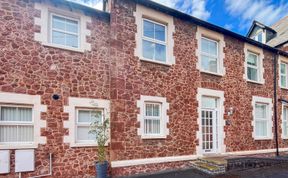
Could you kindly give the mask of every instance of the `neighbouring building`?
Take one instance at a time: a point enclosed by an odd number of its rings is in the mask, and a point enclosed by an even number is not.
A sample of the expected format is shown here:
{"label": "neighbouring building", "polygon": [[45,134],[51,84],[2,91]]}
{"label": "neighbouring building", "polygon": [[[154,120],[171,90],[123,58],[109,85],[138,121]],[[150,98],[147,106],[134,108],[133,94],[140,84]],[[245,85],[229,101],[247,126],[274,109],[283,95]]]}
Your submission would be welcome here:
{"label": "neighbouring building", "polygon": [[[15,176],[24,170],[22,177],[35,176],[49,173],[49,153],[52,153],[52,173],[49,177],[86,177],[95,175],[94,163],[97,159],[96,155],[97,145],[88,133],[92,116],[97,113],[100,123],[104,119],[110,119],[110,140],[107,146],[108,158],[111,164],[110,173],[114,176],[123,176],[186,167],[189,161],[203,156],[216,155],[245,155],[261,153],[273,153],[275,149],[275,135],[277,130],[280,152],[288,151],[288,104],[288,53],[245,37],[148,0],[111,0],[107,6],[107,12],[100,11],[78,4],[62,0],[1,0],[0,5],[0,164],[0,177]],[[22,162],[34,158],[32,166]],[[274,123],[277,115],[277,129]]]}
{"label": "neighbouring building", "polygon": [[247,37],[253,39],[257,41],[282,50],[287,52],[288,50],[288,16],[287,16],[282,19],[278,21],[270,27],[263,24],[257,21],[254,21],[251,26],[247,34]]}

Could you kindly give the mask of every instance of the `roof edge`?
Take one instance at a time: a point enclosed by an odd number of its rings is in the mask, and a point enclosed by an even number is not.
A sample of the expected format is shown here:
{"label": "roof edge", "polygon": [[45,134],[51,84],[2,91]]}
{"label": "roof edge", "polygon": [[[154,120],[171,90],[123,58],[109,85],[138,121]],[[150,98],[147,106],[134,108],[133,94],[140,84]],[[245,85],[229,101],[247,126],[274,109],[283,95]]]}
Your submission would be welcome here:
{"label": "roof edge", "polygon": [[231,31],[219,26],[215,25],[192,16],[179,11],[168,7],[150,0],[130,0],[142,5],[172,16],[178,18],[185,20],[187,20],[211,30],[236,38],[248,43],[256,46],[270,51],[274,53],[280,54],[288,57],[288,53],[272,47],[262,43],[258,42],[246,37],[239,34]]}

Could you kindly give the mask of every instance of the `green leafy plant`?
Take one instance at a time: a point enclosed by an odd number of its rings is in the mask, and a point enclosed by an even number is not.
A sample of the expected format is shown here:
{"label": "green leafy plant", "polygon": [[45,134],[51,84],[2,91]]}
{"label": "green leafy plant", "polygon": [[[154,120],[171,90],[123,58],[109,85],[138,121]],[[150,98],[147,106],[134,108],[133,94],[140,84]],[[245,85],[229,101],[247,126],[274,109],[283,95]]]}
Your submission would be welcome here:
{"label": "green leafy plant", "polygon": [[96,113],[95,119],[91,122],[89,133],[94,135],[97,143],[98,145],[97,155],[98,157],[98,161],[100,164],[105,162],[106,160],[106,153],[105,146],[107,142],[109,139],[109,119],[105,117],[103,123],[96,119],[100,117],[96,114],[100,114],[101,113]]}

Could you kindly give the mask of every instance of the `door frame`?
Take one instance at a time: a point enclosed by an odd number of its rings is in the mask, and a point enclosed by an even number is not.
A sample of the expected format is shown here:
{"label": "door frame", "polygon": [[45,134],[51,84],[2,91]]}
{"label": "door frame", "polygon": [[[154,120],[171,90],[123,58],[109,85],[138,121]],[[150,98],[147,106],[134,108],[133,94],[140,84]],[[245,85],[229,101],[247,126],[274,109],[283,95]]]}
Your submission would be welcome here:
{"label": "door frame", "polygon": [[225,100],[224,95],[224,91],[208,89],[204,88],[198,88],[197,92],[198,108],[198,117],[197,121],[198,125],[198,130],[196,136],[198,141],[198,145],[196,147],[196,154],[200,156],[202,156],[210,153],[205,153],[202,148],[202,117],[201,113],[202,109],[202,97],[204,96],[217,98],[217,112],[218,126],[217,130],[218,134],[218,147],[217,152],[210,154],[218,154],[225,153],[226,151],[226,147],[224,143],[225,135],[224,128],[225,124],[224,117],[224,102]]}

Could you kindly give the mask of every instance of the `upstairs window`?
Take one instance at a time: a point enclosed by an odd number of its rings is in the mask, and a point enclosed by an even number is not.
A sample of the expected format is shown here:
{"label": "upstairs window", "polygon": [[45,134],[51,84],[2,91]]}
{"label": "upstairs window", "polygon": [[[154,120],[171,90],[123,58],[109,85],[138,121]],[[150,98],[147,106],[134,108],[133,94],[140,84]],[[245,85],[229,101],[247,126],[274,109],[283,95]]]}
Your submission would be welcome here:
{"label": "upstairs window", "polygon": [[287,68],[288,67],[287,63],[281,62],[280,67],[280,86],[283,88],[288,88],[287,83],[288,85],[287,78],[288,73]]}
{"label": "upstairs window", "polygon": [[34,141],[34,127],[32,113],[32,107],[24,106],[16,106],[4,105],[0,105],[0,141],[1,144],[9,144],[13,143],[18,144],[24,144],[22,143],[32,144]]}
{"label": "upstairs window", "polygon": [[143,19],[143,24],[142,45],[142,54],[143,58],[150,60],[159,62],[166,63],[166,59],[167,41],[166,36],[167,30],[167,26],[154,21],[149,20],[147,19]]}
{"label": "upstairs window", "polygon": [[104,123],[103,122],[103,110],[97,109],[77,109],[77,117],[76,130],[77,130],[76,142],[79,143],[95,142],[96,140],[95,135],[89,133],[91,123],[96,121],[97,122],[100,124]]}
{"label": "upstairs window", "polygon": [[201,69],[204,71],[215,73],[217,73],[219,72],[219,68],[218,49],[218,42],[204,37],[202,37],[201,40]]}
{"label": "upstairs window", "polygon": [[251,52],[248,52],[247,61],[247,79],[251,81],[254,81],[259,82],[260,78],[260,68],[259,55]]}
{"label": "upstairs window", "polygon": [[68,47],[77,48],[79,48],[80,44],[79,46],[79,20],[62,16],[51,13],[51,43],[57,45]]}

